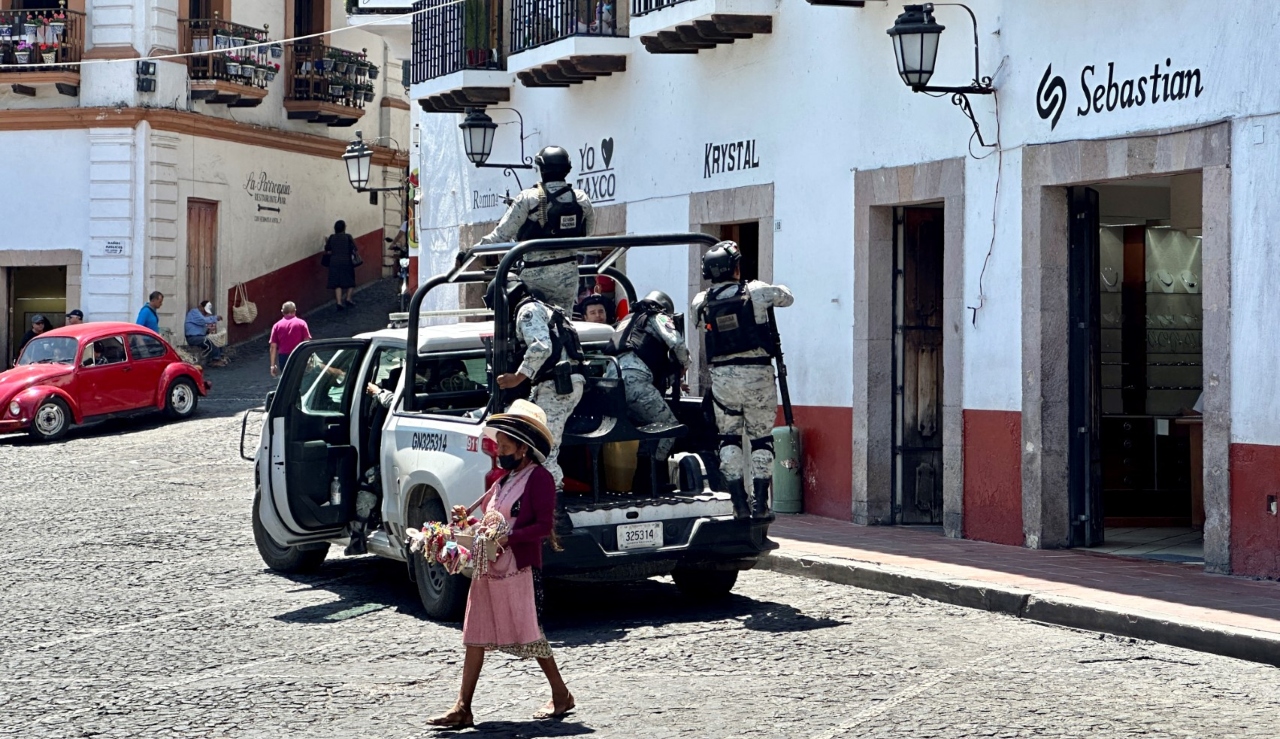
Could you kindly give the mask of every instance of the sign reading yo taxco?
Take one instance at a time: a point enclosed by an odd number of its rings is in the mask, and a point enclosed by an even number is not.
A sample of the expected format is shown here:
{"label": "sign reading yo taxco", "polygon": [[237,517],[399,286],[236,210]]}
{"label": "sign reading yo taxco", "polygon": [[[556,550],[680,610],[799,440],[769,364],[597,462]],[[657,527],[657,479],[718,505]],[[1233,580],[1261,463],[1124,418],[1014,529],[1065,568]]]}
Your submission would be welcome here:
{"label": "sign reading yo taxco", "polygon": [[243,188],[254,200],[256,207],[254,222],[280,224],[283,209],[287,204],[287,198],[291,193],[291,186],[287,181],[279,182],[272,179],[268,172],[263,171],[249,173]]}

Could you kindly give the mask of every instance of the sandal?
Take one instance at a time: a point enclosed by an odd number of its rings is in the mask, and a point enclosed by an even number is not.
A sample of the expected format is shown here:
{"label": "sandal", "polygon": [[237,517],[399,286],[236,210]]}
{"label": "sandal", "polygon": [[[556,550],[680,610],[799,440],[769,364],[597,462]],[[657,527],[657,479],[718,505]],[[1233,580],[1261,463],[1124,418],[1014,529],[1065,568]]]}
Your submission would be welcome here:
{"label": "sandal", "polygon": [[474,723],[473,714],[468,710],[458,709],[456,707],[443,715],[428,719],[428,724],[436,728],[445,729],[459,729],[473,727]]}
{"label": "sandal", "polygon": [[549,704],[539,711],[534,714],[533,718],[536,720],[543,720],[561,718],[574,711],[576,703],[570,694],[568,706],[561,710],[556,710],[553,699]]}

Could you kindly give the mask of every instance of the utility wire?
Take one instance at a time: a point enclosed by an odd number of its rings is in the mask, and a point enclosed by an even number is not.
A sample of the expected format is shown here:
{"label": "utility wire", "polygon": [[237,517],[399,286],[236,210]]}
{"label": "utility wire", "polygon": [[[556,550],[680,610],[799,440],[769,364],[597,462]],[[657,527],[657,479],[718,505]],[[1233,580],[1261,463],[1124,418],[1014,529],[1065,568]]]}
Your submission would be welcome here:
{"label": "utility wire", "polygon": [[[355,25],[349,25],[337,29],[279,40],[274,40],[228,48],[117,59],[92,59],[73,62],[58,62],[38,65],[42,67],[78,67],[95,64],[128,63],[135,64],[141,61],[161,61],[219,54],[227,54],[277,45],[291,44],[350,31],[363,29],[368,26],[384,24],[413,18],[426,12],[461,4],[467,0],[450,0],[441,4],[412,11],[404,14],[380,16],[375,20]],[[28,64],[0,64],[0,71],[17,69],[28,70],[36,65]]]}

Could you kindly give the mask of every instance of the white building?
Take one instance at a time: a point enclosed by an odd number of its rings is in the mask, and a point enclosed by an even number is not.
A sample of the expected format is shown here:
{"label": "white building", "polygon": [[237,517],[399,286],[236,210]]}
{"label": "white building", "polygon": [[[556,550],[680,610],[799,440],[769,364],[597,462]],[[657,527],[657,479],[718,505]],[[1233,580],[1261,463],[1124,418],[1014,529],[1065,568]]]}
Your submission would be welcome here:
{"label": "white building", "polygon": [[[973,26],[962,7],[938,7],[935,20],[945,26],[932,85],[963,87],[990,76],[996,93],[967,96],[986,148],[956,104],[911,91],[898,77],[889,29],[903,10],[901,2],[818,0],[466,0],[462,4],[424,0],[415,37],[412,98],[421,104],[422,242],[435,272],[498,219],[512,179],[466,162],[458,127],[466,107],[486,107],[499,126],[493,161],[512,162],[551,143],[574,151],[577,181],[599,203],[604,233],[705,231],[738,237],[760,278],[789,285],[798,301],[779,315],[806,452],[806,511],[864,524],[942,523],[947,534],[1040,548],[1092,544],[1106,527],[1203,525],[1205,562],[1216,571],[1280,577],[1280,374],[1275,372],[1277,302],[1268,276],[1280,266],[1271,220],[1280,180],[1280,89],[1260,74],[1280,61],[1275,4],[1262,0],[1203,3],[1186,0],[973,0],[981,67],[974,73]],[[700,288],[697,253],[630,254],[626,269],[641,293],[659,287],[687,300]],[[1179,415],[1203,390],[1203,427]],[[518,109],[527,139],[521,148],[514,113]]]}
{"label": "white building", "polygon": [[[342,0],[70,0],[0,0],[0,149],[5,152],[4,178],[0,183],[0,217],[7,226],[0,247],[0,265],[7,269],[0,292],[10,317],[0,327],[0,345],[10,358],[33,313],[43,313],[60,326],[65,312],[79,307],[90,320],[132,320],[153,289],[166,295],[160,323],[181,341],[183,314],[206,297],[229,319],[238,284],[261,309],[253,324],[229,323],[232,342],[265,332],[284,300],[294,300],[305,310],[332,299],[318,255],[336,219],[345,219],[366,260],[357,277],[363,282],[382,275],[384,237],[399,230],[403,198],[394,193],[374,204],[350,186],[340,156],[358,128],[375,148],[373,186],[399,185],[407,162],[409,116],[399,60],[381,37],[362,30],[347,30],[347,8]],[[138,65],[141,58],[234,47],[323,33],[306,41],[211,55],[156,60],[152,69]]]}

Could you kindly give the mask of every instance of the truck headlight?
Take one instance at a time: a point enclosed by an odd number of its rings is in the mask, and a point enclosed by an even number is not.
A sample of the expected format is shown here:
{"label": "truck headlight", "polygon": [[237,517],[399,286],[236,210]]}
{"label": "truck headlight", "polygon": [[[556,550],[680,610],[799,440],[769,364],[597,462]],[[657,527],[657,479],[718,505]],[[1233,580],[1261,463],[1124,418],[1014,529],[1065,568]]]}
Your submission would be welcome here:
{"label": "truck headlight", "polygon": [[21,405],[15,400],[9,404],[8,408],[10,415],[15,416],[19,416],[21,413]]}

